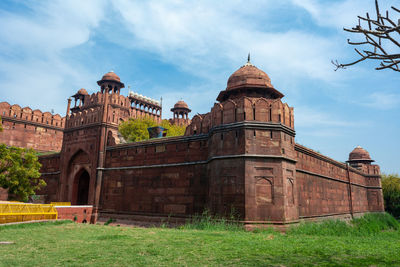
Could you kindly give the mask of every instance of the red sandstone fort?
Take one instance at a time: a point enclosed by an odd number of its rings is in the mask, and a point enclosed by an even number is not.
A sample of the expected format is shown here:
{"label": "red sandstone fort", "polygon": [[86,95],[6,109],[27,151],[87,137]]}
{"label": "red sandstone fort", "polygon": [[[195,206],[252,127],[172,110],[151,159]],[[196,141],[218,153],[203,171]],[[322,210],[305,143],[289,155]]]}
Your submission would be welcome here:
{"label": "red sandstone fort", "polygon": [[268,75],[248,62],[229,77],[226,89],[220,92],[210,112],[196,115],[189,121],[188,114],[190,110],[185,102],[179,101],[171,110],[173,114],[172,123],[187,125],[185,136],[153,139],[132,143],[124,143],[118,132],[119,123],[128,119],[148,116],[160,123],[162,108],[159,102],[133,92],[126,96],[120,93],[124,85],[114,72],[106,73],[98,83],[100,90],[90,96],[85,89],[81,89],[68,100],[66,117],[2,102],[0,108],[4,130],[0,135],[0,142],[16,146],[33,148],[39,151],[52,151],[57,152],[40,157],[42,177],[48,185],[38,194],[44,195],[46,201],[69,201],[75,204],[86,204],[93,205],[92,223],[101,218],[123,218],[132,220],[170,217],[185,218],[208,209],[214,214],[226,215],[234,211],[244,223],[250,226],[266,224],[283,224],[294,223],[304,219],[331,217],[345,217],[384,210],[379,165],[373,165],[369,153],[359,146],[350,153],[348,164],[336,161],[312,150],[295,143],[294,109],[282,101],[283,94],[274,88]]}

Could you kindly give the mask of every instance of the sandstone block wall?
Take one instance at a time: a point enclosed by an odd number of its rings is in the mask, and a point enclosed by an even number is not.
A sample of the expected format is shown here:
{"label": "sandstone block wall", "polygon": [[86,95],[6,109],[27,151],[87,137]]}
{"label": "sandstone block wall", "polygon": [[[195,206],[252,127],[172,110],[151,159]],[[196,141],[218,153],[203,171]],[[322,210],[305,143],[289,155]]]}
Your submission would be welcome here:
{"label": "sandstone block wall", "polygon": [[0,201],[7,201],[8,199],[8,190],[1,187],[0,188]]}
{"label": "sandstone block wall", "polygon": [[296,177],[298,185],[299,213],[299,218],[306,218],[320,216],[325,216],[367,212],[372,211],[383,211],[382,193],[379,175],[375,173],[371,174],[363,173],[356,169],[349,167],[345,164],[335,161],[316,152],[296,144],[297,159],[296,168]]}
{"label": "sandstone block wall", "polygon": [[54,155],[40,156],[39,160],[42,165],[40,170],[41,174],[41,178],[44,179],[47,185],[36,193],[38,195],[45,195],[45,203],[56,202],[62,201],[59,197],[59,193],[60,171],[60,154],[52,154]]}
{"label": "sandstone block wall", "polygon": [[209,113],[195,115],[192,120],[190,125],[187,127],[185,135],[194,135],[202,133],[208,133],[210,129],[216,126],[242,121],[254,121],[263,122],[280,123],[290,128],[294,129],[294,119],[293,108],[289,107],[287,103],[283,103],[278,99],[253,98],[249,97],[243,97],[243,98],[232,100],[228,100],[223,103],[215,103],[214,106]]}
{"label": "sandstone block wall", "polygon": [[56,209],[58,214],[58,219],[63,220],[70,220],[75,221],[79,223],[89,223],[90,221],[91,215],[92,217],[93,206],[55,206]]}
{"label": "sandstone block wall", "polygon": [[57,114],[53,115],[49,112],[42,112],[39,110],[33,110],[28,107],[22,108],[18,105],[11,105],[6,102],[0,102],[0,115],[2,119],[3,132],[0,132],[0,143],[4,143],[8,145],[27,148],[32,148],[38,151],[60,151],[61,149],[63,136],[63,130],[66,119]]}
{"label": "sandstone block wall", "polygon": [[207,144],[203,138],[169,138],[163,142],[159,140],[117,146],[108,148],[105,164],[100,202],[100,209],[106,212],[154,215],[188,215],[202,212],[205,207],[208,184],[205,160],[207,156]]}
{"label": "sandstone block wall", "polygon": [[[204,134],[182,137],[155,139],[136,143],[107,147],[100,199],[100,212],[119,214],[127,214],[159,216],[187,216],[200,213],[208,207],[214,214],[227,215],[233,214],[248,223],[290,223],[300,219],[376,211],[383,211],[382,193],[378,166],[365,167],[368,172],[364,173],[345,164],[335,161],[312,150],[293,143],[292,137],[283,132],[270,130],[221,127],[215,129],[208,135]],[[58,196],[60,155],[41,156],[43,177],[49,185],[39,194],[48,194],[47,201],[68,201]]]}

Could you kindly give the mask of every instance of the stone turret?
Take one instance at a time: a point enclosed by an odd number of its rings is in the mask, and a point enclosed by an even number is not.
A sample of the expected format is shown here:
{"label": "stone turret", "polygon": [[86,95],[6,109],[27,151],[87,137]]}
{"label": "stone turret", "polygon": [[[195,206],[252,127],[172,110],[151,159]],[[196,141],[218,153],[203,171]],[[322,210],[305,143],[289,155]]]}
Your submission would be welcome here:
{"label": "stone turret", "polygon": [[172,124],[179,125],[186,125],[190,124],[190,120],[188,117],[188,115],[191,111],[188,106],[187,103],[182,100],[180,100],[175,104],[173,108],[171,108],[171,112],[173,112],[173,119],[170,119],[170,123]]}
{"label": "stone turret", "polygon": [[104,93],[106,89],[108,93],[115,93],[120,94],[120,90],[125,87],[124,83],[122,83],[119,76],[112,71],[109,72],[103,75],[102,79],[97,82],[97,83],[101,88],[101,92]]}
{"label": "stone turret", "polygon": [[380,170],[378,165],[370,164],[375,161],[371,159],[369,152],[360,146],[357,146],[349,155],[349,159],[347,162],[350,166],[368,174],[375,175],[380,175]]}

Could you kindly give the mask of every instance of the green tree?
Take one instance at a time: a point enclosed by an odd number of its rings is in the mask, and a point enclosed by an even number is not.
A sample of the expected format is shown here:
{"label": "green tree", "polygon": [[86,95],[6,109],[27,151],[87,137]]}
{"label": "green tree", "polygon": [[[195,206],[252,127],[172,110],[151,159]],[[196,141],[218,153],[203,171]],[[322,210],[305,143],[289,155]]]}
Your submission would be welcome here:
{"label": "green tree", "polygon": [[145,118],[131,119],[127,120],[129,121],[122,122],[119,126],[119,132],[120,132],[126,141],[130,142],[135,142],[149,139],[149,134],[147,128],[156,126],[156,125],[155,121],[147,117],[143,117]]}
{"label": "green tree", "polygon": [[0,116],[0,132],[4,131],[3,130],[2,123],[2,119]]}
{"label": "green tree", "polygon": [[35,192],[46,185],[45,181],[39,177],[41,176],[39,170],[41,166],[36,153],[33,149],[26,149],[14,147],[8,147],[4,144],[0,144],[0,187],[8,189],[9,197],[12,199],[23,201],[27,201],[30,196],[35,194]]}
{"label": "green tree", "polygon": [[169,137],[176,136],[180,136],[184,135],[186,128],[186,126],[173,125],[168,121],[170,120],[162,120],[161,124],[160,126],[166,129],[167,129],[167,135],[165,136]]}
{"label": "green tree", "polygon": [[383,174],[382,177],[382,186],[385,205],[385,210],[389,213],[398,218],[400,217],[400,176],[397,174]]}
{"label": "green tree", "polygon": [[[119,126],[119,131],[126,141],[130,142],[135,142],[149,139],[149,134],[147,128],[157,126],[156,122],[152,118],[144,117],[146,118],[130,119],[128,121],[122,122]],[[168,120],[162,120],[161,124],[159,125],[167,130],[167,137],[184,135],[186,126],[171,125]]]}

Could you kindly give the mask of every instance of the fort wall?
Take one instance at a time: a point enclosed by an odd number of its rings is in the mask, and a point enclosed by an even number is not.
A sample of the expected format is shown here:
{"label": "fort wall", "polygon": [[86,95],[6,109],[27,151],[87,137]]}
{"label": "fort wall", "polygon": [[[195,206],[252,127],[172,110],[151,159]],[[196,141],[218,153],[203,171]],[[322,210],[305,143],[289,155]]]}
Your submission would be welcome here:
{"label": "fort wall", "polygon": [[185,216],[201,212],[205,209],[207,193],[207,167],[206,163],[208,147],[204,136],[193,138],[171,138],[142,142],[126,145],[120,145],[107,148],[106,162],[104,170],[102,190],[100,200],[100,206],[101,212],[111,213],[136,214],[167,216],[171,214]]}
{"label": "fort wall", "polygon": [[[73,96],[76,102],[70,110],[64,131],[63,148],[59,155],[51,155],[39,158],[43,164],[41,172],[50,186],[42,191],[50,200],[69,201],[73,204],[93,205],[92,222],[109,217],[168,217],[185,218],[208,209],[219,216],[235,215],[249,227],[265,224],[280,225],[318,218],[359,215],[367,212],[384,211],[379,166],[371,165],[372,161],[367,151],[358,147],[350,153],[349,164],[341,163],[295,143],[294,118],[293,108],[282,102],[283,95],[273,87],[267,74],[248,62],[228,78],[227,90],[221,91],[210,113],[195,115],[186,129],[185,135],[180,137],[162,138],[127,144],[118,143],[118,124],[125,119],[142,117],[149,113],[157,121],[162,110],[158,102],[133,93],[126,97],[119,94],[123,85],[114,72],[107,73],[98,83],[102,91],[89,96],[83,88]],[[191,111],[182,100],[171,109],[176,113]]]}
{"label": "fort wall", "polygon": [[297,160],[296,167],[296,177],[298,185],[299,199],[299,218],[306,218],[339,215],[383,210],[383,199],[380,180],[379,169],[378,165],[370,165],[369,172],[363,173],[343,163],[338,162],[300,145],[296,145]]}
{"label": "fort wall", "polygon": [[28,107],[21,108],[19,105],[11,105],[6,102],[0,102],[0,115],[2,119],[3,132],[0,132],[0,143],[4,143],[10,146],[14,146],[28,148],[32,148],[38,151],[61,151],[63,135],[63,130],[65,122],[65,118],[62,118],[59,114],[54,115],[49,112],[43,112],[39,110],[33,110]]}
{"label": "fort wall", "polygon": [[[295,222],[299,219],[355,214],[383,210],[381,186],[376,164],[370,166],[371,173],[363,173],[343,163],[338,162],[300,145],[295,145],[295,158],[290,161],[283,161],[278,158],[243,158],[234,145],[241,147],[246,138],[235,140],[236,136],[235,132],[225,132],[224,142],[220,142],[220,133],[214,129],[212,133],[185,137],[163,138],[128,144],[122,144],[108,147],[103,175],[102,188],[100,199],[100,212],[109,216],[116,214],[125,215],[176,216],[186,217],[210,209],[214,214],[228,215],[233,212],[244,221],[250,223],[265,222],[282,223]],[[40,156],[42,177],[49,185],[40,194],[48,194],[46,201],[60,201],[57,196],[59,185],[59,154]],[[281,134],[274,140],[259,138],[259,143],[252,148],[248,148],[250,153],[255,153],[256,147],[263,147],[262,143],[279,142]],[[270,148],[262,151],[266,156],[277,151]],[[289,153],[288,158],[294,156]]]}
{"label": "fort wall", "polygon": [[59,194],[60,172],[60,153],[54,153],[56,154],[41,156],[39,157],[39,161],[42,165],[40,171],[41,175],[41,179],[45,179],[47,186],[36,192],[37,195],[44,195],[44,199],[45,203],[55,202],[59,202]]}

